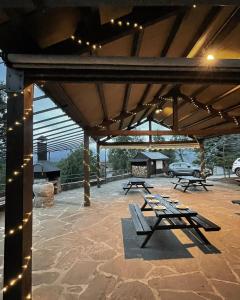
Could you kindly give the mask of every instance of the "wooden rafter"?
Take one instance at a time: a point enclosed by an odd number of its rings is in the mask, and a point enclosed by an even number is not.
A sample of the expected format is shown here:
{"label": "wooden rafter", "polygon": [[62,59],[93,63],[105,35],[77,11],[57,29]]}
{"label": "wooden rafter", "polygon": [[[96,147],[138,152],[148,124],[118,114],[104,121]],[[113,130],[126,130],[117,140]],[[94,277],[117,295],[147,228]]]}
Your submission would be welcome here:
{"label": "wooden rafter", "polygon": [[[224,98],[237,91],[240,89],[240,85],[239,85],[235,87],[223,93],[222,93],[216,97],[214,97],[209,101],[206,103],[204,104],[210,107],[213,107],[211,106]],[[198,109],[196,109],[193,105],[193,108],[190,113],[185,116],[184,117],[180,119],[180,121],[184,121],[191,118]],[[212,115],[205,118],[201,118],[201,124],[204,119],[209,120],[212,118],[217,116],[213,115]],[[230,106],[229,108],[224,109],[223,112],[226,113],[229,111],[232,110]],[[186,126],[192,126],[190,125],[192,124],[188,125]],[[188,101],[184,102],[187,103],[187,102]],[[229,109],[230,107],[230,110]]]}
{"label": "wooden rafter", "polygon": [[110,136],[108,135],[115,136],[147,136],[151,135],[156,136],[169,136],[173,135],[194,136],[200,136],[204,137],[222,135],[232,134],[236,134],[240,133],[240,127],[232,127],[234,128],[222,129],[218,129],[200,130],[202,129],[196,130],[179,130],[175,131],[171,130],[151,130],[153,131],[145,130],[141,130],[143,131],[137,130],[89,130],[88,133],[91,136]]}
{"label": "wooden rafter", "polygon": [[[135,32],[133,38],[131,52],[131,56],[138,56],[141,47],[143,35],[143,30],[141,31]],[[127,83],[125,89],[124,97],[123,101],[122,112],[127,112],[127,109],[132,85]],[[121,129],[123,124],[123,120],[122,119],[119,125],[119,129]],[[130,126],[131,120],[129,124],[128,126]],[[134,116],[131,118],[134,119]]]}
{"label": "wooden rafter", "polygon": [[[184,15],[185,17],[186,13],[188,10],[184,10],[178,14],[172,27],[170,31],[166,41],[162,50],[159,56],[161,57],[165,57],[177,33],[180,26],[184,19]],[[153,84],[147,84],[146,86],[139,102],[141,104],[143,104],[149,93],[151,89],[152,85]],[[166,86],[167,85],[162,85],[164,86],[161,86],[155,96],[156,97],[158,97],[162,92]]]}
{"label": "wooden rafter", "polygon": [[[231,123],[239,124],[240,122],[240,117],[229,116],[227,112],[223,110],[218,110],[216,109],[211,105],[204,104],[195,99],[192,99],[187,96],[182,94],[181,97],[188,101],[197,107],[200,108],[210,114],[215,117],[219,117]],[[182,127],[180,128],[183,129],[196,125],[197,122],[201,122],[201,120],[199,121],[193,123],[193,124]]]}
{"label": "wooden rafter", "polygon": [[107,120],[108,118],[108,113],[106,103],[106,101],[103,89],[103,85],[100,83],[96,83],[97,90],[98,94],[102,109],[104,118],[104,120]]}

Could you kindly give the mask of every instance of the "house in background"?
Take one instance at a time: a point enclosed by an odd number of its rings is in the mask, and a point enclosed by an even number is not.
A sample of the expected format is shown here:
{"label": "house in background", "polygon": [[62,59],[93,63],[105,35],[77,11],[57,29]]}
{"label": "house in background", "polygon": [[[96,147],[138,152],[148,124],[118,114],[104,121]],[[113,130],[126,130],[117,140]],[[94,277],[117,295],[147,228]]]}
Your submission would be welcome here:
{"label": "house in background", "polygon": [[134,158],[130,160],[131,166],[131,170],[132,176],[137,177],[150,177],[151,175],[155,175],[159,174],[164,173],[167,171],[168,167],[168,163],[169,157],[159,152],[139,152]]}

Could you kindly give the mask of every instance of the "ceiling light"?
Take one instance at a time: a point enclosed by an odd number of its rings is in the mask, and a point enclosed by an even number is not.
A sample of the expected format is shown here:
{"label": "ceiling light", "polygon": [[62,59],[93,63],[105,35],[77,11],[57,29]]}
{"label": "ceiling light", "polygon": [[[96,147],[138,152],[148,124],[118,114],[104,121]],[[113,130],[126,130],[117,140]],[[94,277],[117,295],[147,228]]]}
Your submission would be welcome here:
{"label": "ceiling light", "polygon": [[207,60],[209,60],[210,61],[215,59],[214,55],[210,54],[208,55],[207,56]]}

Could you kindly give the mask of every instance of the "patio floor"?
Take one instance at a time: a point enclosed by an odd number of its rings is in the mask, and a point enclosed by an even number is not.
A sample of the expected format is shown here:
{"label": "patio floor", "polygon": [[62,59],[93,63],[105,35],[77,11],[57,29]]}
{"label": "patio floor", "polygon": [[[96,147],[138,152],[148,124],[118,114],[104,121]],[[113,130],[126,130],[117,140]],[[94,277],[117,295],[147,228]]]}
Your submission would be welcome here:
{"label": "patio floor", "polygon": [[[113,182],[103,186],[99,189],[92,187],[92,206],[88,208],[82,207],[83,189],[76,189],[56,195],[54,207],[46,209],[34,209],[33,278],[33,300],[98,300],[103,299],[120,300],[146,300],[159,299],[164,300],[239,299],[240,291],[240,206],[231,204],[231,200],[240,198],[240,187],[231,185],[215,183],[210,192],[200,191],[192,191],[185,193],[178,190],[174,190],[168,178],[153,178],[149,180],[155,187],[151,193],[160,193],[169,195],[194,209],[217,224],[222,228],[219,232],[207,232],[206,236],[214,246],[209,248],[201,244],[190,235],[181,230],[156,232],[145,249],[140,249],[138,245],[141,238],[136,236],[129,215],[128,204],[134,202],[142,203],[142,195],[137,191],[131,192],[126,196],[122,193],[121,183],[127,180]],[[1,253],[4,245],[1,241]],[[0,219],[3,222],[3,215]]]}

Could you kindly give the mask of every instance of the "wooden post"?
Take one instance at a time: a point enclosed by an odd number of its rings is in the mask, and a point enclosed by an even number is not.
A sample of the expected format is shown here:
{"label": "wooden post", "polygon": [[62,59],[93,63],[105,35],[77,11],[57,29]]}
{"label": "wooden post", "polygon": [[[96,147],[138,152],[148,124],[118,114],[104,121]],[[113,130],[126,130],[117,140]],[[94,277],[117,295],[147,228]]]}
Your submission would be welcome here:
{"label": "wooden post", "polygon": [[84,170],[84,206],[90,206],[90,173],[89,154],[89,137],[85,130],[84,132],[84,156],[83,160]]}
{"label": "wooden post", "polygon": [[97,187],[99,188],[101,187],[100,172],[100,146],[97,142]]}
{"label": "wooden post", "polygon": [[[153,130],[152,129],[152,123],[150,119],[149,121],[149,131]],[[149,143],[152,143],[152,135],[149,135]]]}
{"label": "wooden post", "polygon": [[201,176],[205,178],[205,171],[204,173],[206,165],[205,162],[205,155],[204,144],[204,140],[200,140],[199,144],[200,148],[200,164]]}
{"label": "wooden post", "polygon": [[6,193],[5,216],[5,235],[4,258],[4,279],[3,300],[24,299],[32,299],[31,293],[32,285],[31,275],[32,263],[31,259],[32,255],[32,197],[33,173],[32,156],[33,142],[32,138],[33,132],[33,115],[32,113],[33,85],[27,85],[22,93],[8,93],[7,116],[7,147],[6,170]]}
{"label": "wooden post", "polygon": [[104,169],[105,177],[105,183],[107,183],[107,169],[106,171],[107,168],[107,164],[106,166],[107,161],[106,156],[106,148],[105,150],[105,165]]}
{"label": "wooden post", "polygon": [[173,98],[173,125],[172,129],[174,130],[178,130],[178,99],[176,95],[174,95]]}

